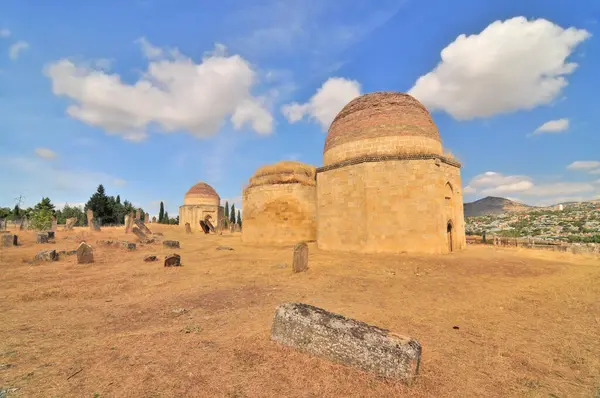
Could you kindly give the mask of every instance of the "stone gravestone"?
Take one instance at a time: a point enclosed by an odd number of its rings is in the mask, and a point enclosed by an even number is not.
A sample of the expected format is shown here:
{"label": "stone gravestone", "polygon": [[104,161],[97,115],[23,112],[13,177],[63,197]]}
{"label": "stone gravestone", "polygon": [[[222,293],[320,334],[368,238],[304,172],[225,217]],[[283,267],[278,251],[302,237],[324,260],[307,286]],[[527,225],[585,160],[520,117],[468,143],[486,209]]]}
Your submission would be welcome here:
{"label": "stone gravestone", "polygon": [[165,257],[164,267],[178,266],[182,265],[181,264],[180,258],[181,259],[180,255],[176,254],[172,254]]}
{"label": "stone gravestone", "polygon": [[93,263],[94,261],[93,250],[91,246],[85,242],[81,242],[77,249],[77,263],[80,264],[84,264]]}
{"label": "stone gravestone", "polygon": [[50,239],[48,233],[46,232],[38,232],[36,236],[36,243],[48,243]]}
{"label": "stone gravestone", "polygon": [[149,213],[145,213],[145,215],[144,222],[146,223],[150,223]]}
{"label": "stone gravestone", "polygon": [[157,221],[156,217],[154,215],[152,218],[152,223],[156,223]]}
{"label": "stone gravestone", "polygon": [[185,225],[185,230],[187,234],[191,234],[192,232],[191,227],[189,222],[186,222]]}
{"label": "stone gravestone", "polygon": [[151,235],[152,233],[150,229],[146,227],[146,226],[143,221],[139,220],[135,220],[135,225],[143,232],[147,235]]}
{"label": "stone gravestone", "polygon": [[199,223],[205,234],[209,234],[210,230],[208,226],[204,223],[205,222],[201,220]]}
{"label": "stone gravestone", "polygon": [[52,218],[52,222],[51,231],[55,232],[57,229],[57,220],[56,216],[53,216]]}
{"label": "stone gravestone", "polygon": [[136,236],[137,237],[141,240],[144,240],[148,237],[136,226],[135,225],[132,229],[132,231]]}
{"label": "stone gravestone", "polygon": [[87,217],[89,229],[92,231],[100,231],[100,227],[97,220],[94,217],[93,211],[90,209],[88,209],[87,212]]}
{"label": "stone gravestone", "polygon": [[167,240],[163,241],[163,247],[176,248],[180,248],[180,244],[179,241],[171,240]]}
{"label": "stone gravestone", "polygon": [[136,221],[137,220],[140,220],[141,218],[141,214],[140,209],[137,209],[135,216]]}
{"label": "stone gravestone", "polygon": [[131,211],[127,217],[126,220],[126,233],[127,233],[131,232],[132,226],[133,228],[134,218],[135,216],[133,211]]}
{"label": "stone gravestone", "polygon": [[129,233],[130,232],[129,229],[130,225],[129,227],[129,215],[125,215],[124,221],[125,229],[125,233]]}
{"label": "stone gravestone", "polygon": [[2,234],[2,246],[5,247],[17,246],[18,244],[18,236],[13,234]]}
{"label": "stone gravestone", "polygon": [[40,261],[58,261],[59,257],[59,256],[55,249],[51,250],[42,251],[36,254],[35,259],[35,260]]}
{"label": "stone gravestone", "polygon": [[300,303],[286,303],[279,306],[276,310],[271,331],[271,339],[281,344],[340,363],[347,365],[385,377],[411,383],[418,374],[422,351],[421,344],[415,339],[398,335],[387,330],[312,306]]}
{"label": "stone gravestone", "polygon": [[294,272],[305,272],[308,268],[308,247],[305,242],[301,242],[296,245],[294,249],[293,256],[292,268]]}
{"label": "stone gravestone", "polygon": [[75,217],[66,219],[65,228],[65,230],[72,230],[72,229],[75,224],[77,220],[77,218],[73,218]]}

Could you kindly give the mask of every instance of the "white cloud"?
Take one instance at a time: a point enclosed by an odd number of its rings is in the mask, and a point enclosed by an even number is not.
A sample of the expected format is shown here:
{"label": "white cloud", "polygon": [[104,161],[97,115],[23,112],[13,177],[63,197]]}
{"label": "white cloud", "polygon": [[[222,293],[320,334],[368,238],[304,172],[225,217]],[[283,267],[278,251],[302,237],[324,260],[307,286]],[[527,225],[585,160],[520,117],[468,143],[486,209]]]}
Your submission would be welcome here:
{"label": "white cloud", "polygon": [[593,169],[600,168],[600,161],[575,161],[567,166],[567,169],[574,170],[588,170]]}
{"label": "white cloud", "polygon": [[600,186],[594,181],[582,182],[559,181],[548,183],[538,183],[528,176],[518,175],[505,175],[495,172],[487,172],[482,174],[475,176],[464,189],[464,193],[473,194],[479,194],[483,196],[508,196],[516,194],[523,196],[541,198],[539,202],[557,203],[561,198],[577,196],[588,200],[600,195]]}
{"label": "white cloud", "polygon": [[11,36],[11,31],[9,29],[5,28],[1,28],[0,31],[0,38],[6,38]]}
{"label": "white cloud", "polygon": [[568,130],[569,126],[569,120],[565,118],[561,118],[563,119],[551,120],[543,124],[536,129],[533,134],[554,133],[560,133]]}
{"label": "white cloud", "polygon": [[152,45],[145,37],[141,37],[136,40],[135,43],[139,44],[141,48],[144,55],[149,59],[158,59],[164,57],[164,51],[160,48]]}
{"label": "white cloud", "polygon": [[12,60],[17,60],[22,51],[28,50],[27,49],[31,46],[26,41],[22,41],[22,40],[17,42],[10,46],[9,51],[9,58]]}
{"label": "white cloud", "polygon": [[41,158],[48,160],[52,160],[56,158],[57,154],[53,151],[47,148],[36,148],[35,151],[36,155],[40,157]]}
{"label": "white cloud", "polygon": [[523,17],[516,17],[505,21],[495,21],[478,34],[469,35],[462,34],[441,51],[441,61],[432,71],[420,77],[409,92],[431,110],[442,110],[459,120],[467,120],[479,117],[488,117],[498,114],[524,109],[532,109],[537,106],[547,104],[557,98],[568,83],[566,77],[575,71],[578,64],[566,61],[577,46],[589,37],[590,33],[582,29],[571,28],[565,29],[549,21],[542,19],[529,21]]}
{"label": "white cloud", "polygon": [[588,172],[591,173],[589,174],[600,175],[600,168],[599,169],[595,169]]}
{"label": "white cloud", "polygon": [[[229,118],[237,130],[247,125],[260,134],[268,134],[272,132],[273,118],[264,105],[264,99],[252,96],[250,90],[256,82],[256,73],[245,59],[237,55],[226,56],[224,46],[217,46],[214,52],[205,56],[200,64],[182,55],[176,50],[169,51],[163,58],[149,62],[147,72],[135,84],[126,84],[118,74],[108,74],[103,71],[76,64],[67,59],[62,59],[47,66],[45,72],[52,81],[54,94],[68,97],[76,103],[67,108],[68,115],[91,125],[102,127],[110,134],[116,134],[132,141],[141,141],[147,137],[146,129],[151,124],[163,132],[187,131],[200,138],[214,135]],[[158,52],[145,48],[146,52],[153,56],[158,56]]]}
{"label": "white cloud", "polygon": [[306,117],[316,120],[324,131],[328,130],[329,126],[339,111],[349,102],[361,94],[361,89],[360,85],[357,81],[336,77],[334,78],[329,78],[306,103],[302,104],[295,102],[282,106],[281,111],[290,123],[294,123],[299,121]]}
{"label": "white cloud", "polygon": [[120,187],[124,186],[128,183],[124,180],[119,178],[117,178],[113,180],[113,184]]}

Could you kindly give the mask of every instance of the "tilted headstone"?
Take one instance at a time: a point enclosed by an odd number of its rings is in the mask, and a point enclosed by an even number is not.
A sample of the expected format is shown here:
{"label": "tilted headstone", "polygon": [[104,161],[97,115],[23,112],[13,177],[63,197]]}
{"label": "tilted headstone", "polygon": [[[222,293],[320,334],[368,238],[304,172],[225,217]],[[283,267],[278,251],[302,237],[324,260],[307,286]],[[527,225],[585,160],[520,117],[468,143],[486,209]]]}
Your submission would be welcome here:
{"label": "tilted headstone", "polygon": [[42,251],[36,254],[35,259],[35,260],[40,261],[58,261],[59,257],[58,253],[54,250],[45,250],[47,251]]}
{"label": "tilted headstone", "polygon": [[54,240],[55,238],[55,232],[53,231],[48,231],[47,233],[49,241],[50,240]]}
{"label": "tilted headstone", "polygon": [[146,262],[150,262],[157,261],[158,259],[156,255],[148,255],[144,257],[144,261]]}
{"label": "tilted headstone", "polygon": [[129,215],[125,215],[124,221],[125,227],[125,233],[129,233],[130,231],[130,227],[131,227],[129,223]]}
{"label": "tilted headstone", "polygon": [[150,229],[145,225],[143,221],[139,220],[135,220],[135,225],[143,232],[148,235],[151,235],[152,233]]}
{"label": "tilted headstone", "polygon": [[292,268],[294,272],[302,272],[308,270],[308,247],[305,242],[301,242],[296,245],[294,249],[293,256]]}
{"label": "tilted headstone", "polygon": [[210,220],[206,220],[205,223],[210,230],[210,231],[215,232],[216,232],[214,227],[212,223],[211,224]]}
{"label": "tilted headstone", "polygon": [[52,219],[52,224],[51,229],[54,233],[57,229],[57,220],[56,216],[53,216]]}
{"label": "tilted headstone", "polygon": [[181,259],[180,255],[176,254],[172,254],[165,257],[164,267],[179,266],[181,265]]}
{"label": "tilted headstone", "polygon": [[140,220],[141,218],[141,213],[140,209],[137,209],[136,211],[135,218],[136,220]]}
{"label": "tilted headstone", "polygon": [[201,220],[199,223],[205,234],[209,234],[210,230],[208,226],[206,225],[204,221]]}
{"label": "tilted headstone", "polygon": [[18,236],[13,234],[2,234],[2,246],[5,247],[17,246],[18,244]]}
{"label": "tilted headstone", "polygon": [[132,231],[136,236],[137,237],[141,240],[145,239],[147,238],[145,234],[136,226],[135,225],[132,229]]}
{"label": "tilted headstone", "polygon": [[358,368],[365,371],[369,371],[384,377],[401,380],[410,383],[418,374],[422,350],[421,345],[417,340],[401,336],[384,329],[312,306],[300,303],[286,303],[279,306],[276,310],[271,331],[271,339],[277,342],[311,354],[323,357],[333,361]]}
{"label": "tilted headstone", "polygon": [[191,234],[192,233],[191,226],[189,222],[186,222],[185,225],[185,230],[187,234]]}
{"label": "tilted headstone", "polygon": [[93,250],[91,246],[85,242],[81,242],[77,249],[77,263],[80,264],[84,264],[93,263],[94,261]]}

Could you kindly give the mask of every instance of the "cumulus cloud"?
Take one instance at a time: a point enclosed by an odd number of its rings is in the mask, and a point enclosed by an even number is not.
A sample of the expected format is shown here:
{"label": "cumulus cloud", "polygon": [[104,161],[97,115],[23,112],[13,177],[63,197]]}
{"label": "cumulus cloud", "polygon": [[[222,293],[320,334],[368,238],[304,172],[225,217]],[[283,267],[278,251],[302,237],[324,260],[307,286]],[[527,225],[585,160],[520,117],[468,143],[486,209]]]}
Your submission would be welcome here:
{"label": "cumulus cloud", "polygon": [[537,106],[547,104],[556,99],[567,84],[567,76],[573,73],[578,64],[566,61],[578,45],[590,37],[590,33],[582,29],[571,28],[565,29],[545,19],[540,19],[529,21],[522,16],[502,21],[495,21],[478,34],[468,35],[462,34],[441,51],[441,60],[435,69],[419,78],[409,92],[432,110],[443,110],[458,120],[468,120],[478,117],[488,117],[498,114],[524,109],[532,109]]}
{"label": "cumulus cloud", "polygon": [[560,133],[568,130],[569,126],[569,120],[566,118],[561,118],[563,119],[551,120],[543,124],[536,129],[533,134],[538,135],[536,134],[551,133]]}
{"label": "cumulus cloud", "polygon": [[567,169],[574,170],[588,170],[593,169],[600,168],[600,161],[575,161],[569,165],[568,164]]}
{"label": "cumulus cloud", "polygon": [[281,111],[290,123],[295,123],[307,117],[318,122],[323,130],[327,131],[331,123],[337,114],[347,103],[361,94],[361,86],[357,81],[336,77],[328,79],[306,103],[300,104],[295,102],[282,106]]}
{"label": "cumulus cloud", "polygon": [[30,47],[29,43],[26,42],[21,40],[11,45],[9,49],[9,58],[12,60],[17,60],[21,53],[22,52],[26,50]]}
{"label": "cumulus cloud", "polygon": [[35,151],[36,155],[41,158],[48,160],[52,160],[56,158],[57,154],[53,151],[47,148],[36,148]]}
{"label": "cumulus cloud", "polygon": [[600,194],[600,186],[595,181],[585,182],[558,181],[550,183],[538,183],[528,176],[520,175],[506,175],[496,172],[488,172],[475,176],[464,189],[464,194],[478,194],[486,196],[505,196],[516,195],[540,198],[538,203],[546,202],[557,203],[559,198],[570,197],[577,195],[582,198],[591,199]]}
{"label": "cumulus cloud", "polygon": [[136,39],[135,43],[139,44],[144,55],[145,56],[150,59],[158,59],[164,57],[164,51],[160,48],[153,45],[144,37]]}
{"label": "cumulus cloud", "polygon": [[6,38],[11,36],[11,31],[9,29],[5,28],[1,28],[0,31],[0,38]]}
{"label": "cumulus cloud", "polygon": [[159,51],[144,39],[140,43],[146,56],[152,58],[145,73],[137,82],[130,84],[122,81],[120,76],[85,65],[78,65],[67,59],[62,59],[47,66],[44,73],[51,79],[54,94],[67,97],[75,103],[67,108],[68,115],[89,124],[103,128],[110,134],[115,134],[132,141],[141,141],[147,137],[147,127],[151,125],[164,133],[186,131],[198,137],[207,137],[216,133],[226,121],[230,119],[236,129],[248,126],[260,135],[272,133],[273,117],[264,104],[264,99],[251,95],[251,89],[256,83],[256,73],[245,59],[237,55],[227,56],[224,46],[217,46],[214,52],[207,54],[199,64],[175,50],[165,52]]}

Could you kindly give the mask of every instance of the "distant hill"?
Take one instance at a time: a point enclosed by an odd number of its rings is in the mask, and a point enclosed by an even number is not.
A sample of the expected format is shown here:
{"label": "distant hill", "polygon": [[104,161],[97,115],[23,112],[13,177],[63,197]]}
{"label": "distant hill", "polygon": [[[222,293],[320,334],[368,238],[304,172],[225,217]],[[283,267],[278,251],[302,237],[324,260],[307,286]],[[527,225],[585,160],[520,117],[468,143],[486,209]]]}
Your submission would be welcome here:
{"label": "distant hill", "polygon": [[482,199],[472,202],[464,204],[464,211],[465,217],[498,214],[510,212],[515,212],[529,210],[533,207],[521,203],[515,202],[505,198],[488,196]]}

